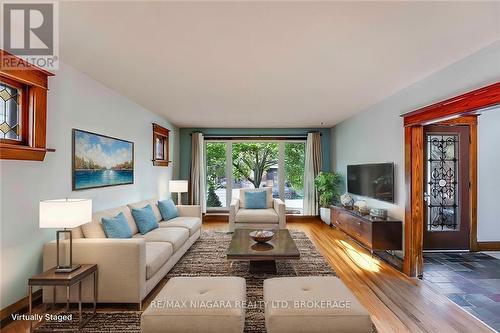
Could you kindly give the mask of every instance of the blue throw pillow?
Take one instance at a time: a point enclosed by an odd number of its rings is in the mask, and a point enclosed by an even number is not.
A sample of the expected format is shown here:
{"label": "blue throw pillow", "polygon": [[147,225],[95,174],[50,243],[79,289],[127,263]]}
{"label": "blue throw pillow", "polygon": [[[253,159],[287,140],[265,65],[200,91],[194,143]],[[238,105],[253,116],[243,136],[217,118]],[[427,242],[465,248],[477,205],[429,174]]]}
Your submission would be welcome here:
{"label": "blue throw pillow", "polygon": [[158,207],[160,211],[162,218],[166,221],[179,216],[177,208],[174,203],[172,199],[166,199],[168,200],[158,201]]}
{"label": "blue throw pillow", "polygon": [[132,208],[131,212],[133,216],[140,233],[144,235],[144,234],[159,227],[158,223],[151,206],[149,204],[141,209]]}
{"label": "blue throw pillow", "polygon": [[132,232],[124,214],[120,212],[119,214],[114,217],[108,218],[102,218],[102,222],[103,228],[107,238],[132,238]]}
{"label": "blue throw pillow", "polygon": [[250,209],[263,209],[267,208],[267,202],[266,204],[267,195],[266,191],[257,191],[253,192],[247,191],[249,192],[245,192],[245,208]]}

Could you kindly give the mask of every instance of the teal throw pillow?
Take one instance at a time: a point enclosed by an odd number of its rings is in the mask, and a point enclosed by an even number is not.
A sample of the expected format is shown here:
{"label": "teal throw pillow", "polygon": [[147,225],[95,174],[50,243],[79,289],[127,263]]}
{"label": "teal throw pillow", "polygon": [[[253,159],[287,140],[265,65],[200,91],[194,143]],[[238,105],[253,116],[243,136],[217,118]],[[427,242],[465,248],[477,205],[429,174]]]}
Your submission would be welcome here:
{"label": "teal throw pillow", "polygon": [[172,199],[171,198],[166,200],[160,201],[158,201],[158,207],[160,211],[162,217],[164,221],[166,221],[174,218],[179,216],[177,208],[174,203]]}
{"label": "teal throw pillow", "polygon": [[141,209],[132,208],[131,212],[133,216],[140,233],[144,235],[150,231],[155,229],[159,227],[158,223],[151,206],[149,204]]}
{"label": "teal throw pillow", "polygon": [[105,234],[107,238],[132,238],[132,232],[124,214],[121,212],[114,217],[108,218],[102,218],[102,223]]}
{"label": "teal throw pillow", "polygon": [[253,192],[247,191],[249,192],[245,192],[245,208],[250,209],[263,209],[267,208],[267,202],[266,204],[267,195],[266,191],[257,191]]}

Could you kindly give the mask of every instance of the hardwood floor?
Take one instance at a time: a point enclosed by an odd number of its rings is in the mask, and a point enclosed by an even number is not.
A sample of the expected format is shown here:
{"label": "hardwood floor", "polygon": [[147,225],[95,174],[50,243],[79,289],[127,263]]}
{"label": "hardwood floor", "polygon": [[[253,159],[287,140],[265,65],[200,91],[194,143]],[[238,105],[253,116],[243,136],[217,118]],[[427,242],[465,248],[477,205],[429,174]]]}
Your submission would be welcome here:
{"label": "hardwood floor", "polygon": [[[376,327],[379,332],[490,332],[489,328],[473,317],[435,290],[427,282],[414,278],[409,278],[386,263],[371,257],[370,253],[351,240],[342,232],[330,227],[316,219],[301,219],[288,223],[288,228],[304,231],[314,243],[341,279],[353,292],[369,312]],[[27,332],[28,325],[24,322],[14,322],[1,329],[3,333],[10,333]],[[212,229],[227,230],[227,222],[204,222],[203,229]],[[99,311],[120,310],[129,310],[134,309],[126,306],[100,305]],[[143,303],[143,308],[147,307],[151,301],[165,283],[163,280],[146,299]],[[35,308],[38,313],[43,309],[41,305]]]}

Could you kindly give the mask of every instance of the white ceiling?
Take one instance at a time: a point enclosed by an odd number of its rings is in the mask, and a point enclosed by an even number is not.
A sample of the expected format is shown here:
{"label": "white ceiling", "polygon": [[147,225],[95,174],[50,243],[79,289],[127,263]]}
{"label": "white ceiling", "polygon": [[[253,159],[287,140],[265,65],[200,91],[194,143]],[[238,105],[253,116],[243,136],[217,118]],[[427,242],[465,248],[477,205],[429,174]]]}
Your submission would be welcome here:
{"label": "white ceiling", "polygon": [[328,127],[378,102],[414,82],[486,46],[500,38],[500,2],[228,2],[62,2],[60,6],[60,44],[62,60],[152,111],[162,115],[179,127]]}

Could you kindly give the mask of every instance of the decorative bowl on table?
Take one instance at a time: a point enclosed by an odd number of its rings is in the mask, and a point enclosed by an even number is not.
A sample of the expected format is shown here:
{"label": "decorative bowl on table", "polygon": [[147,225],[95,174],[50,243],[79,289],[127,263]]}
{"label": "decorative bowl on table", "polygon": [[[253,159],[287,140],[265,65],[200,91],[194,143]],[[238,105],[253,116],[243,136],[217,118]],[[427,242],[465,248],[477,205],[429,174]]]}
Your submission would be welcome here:
{"label": "decorative bowl on table", "polygon": [[270,231],[262,230],[257,230],[249,233],[249,236],[255,241],[259,243],[265,243],[271,240],[274,236],[274,232]]}

